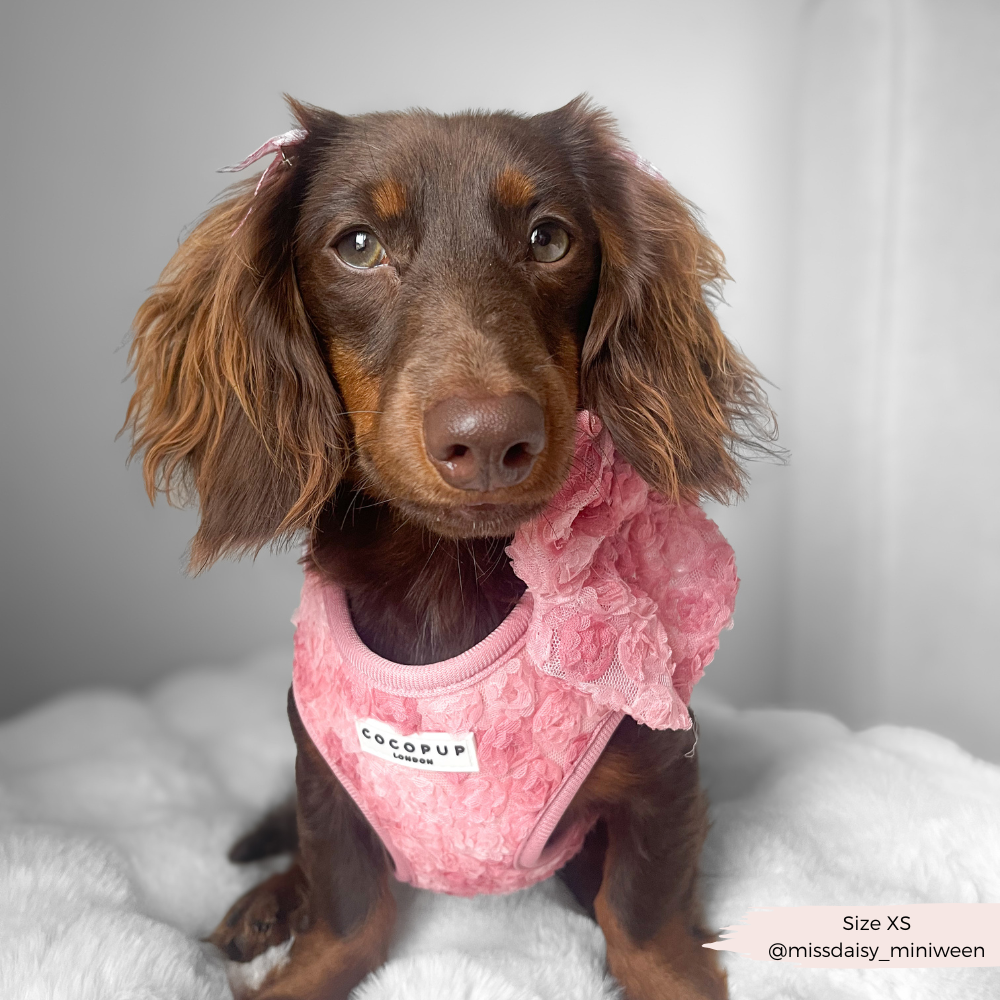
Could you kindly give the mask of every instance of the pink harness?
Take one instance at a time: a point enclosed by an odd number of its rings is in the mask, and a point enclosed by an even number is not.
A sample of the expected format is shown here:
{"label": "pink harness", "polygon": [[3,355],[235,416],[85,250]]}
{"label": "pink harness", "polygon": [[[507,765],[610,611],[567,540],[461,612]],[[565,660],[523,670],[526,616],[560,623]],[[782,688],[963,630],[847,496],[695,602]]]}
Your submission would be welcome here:
{"label": "pink harness", "polygon": [[519,890],[552,874],[579,850],[593,817],[583,817],[548,844],[555,827],[625,713],[653,729],[688,729],[692,723],[686,707],[692,689],[717,648],[720,630],[729,625],[738,585],[733,553],[717,528],[697,507],[665,503],[616,453],[596,416],[579,415],[575,458],[568,480],[543,514],[519,528],[507,552],[527,590],[509,616],[484,640],[458,657],[425,666],[398,665],[373,654],[356,636],[343,590],[309,571],[296,617],[293,694],[307,732],[392,854],[398,878],[419,887],[463,896]]}

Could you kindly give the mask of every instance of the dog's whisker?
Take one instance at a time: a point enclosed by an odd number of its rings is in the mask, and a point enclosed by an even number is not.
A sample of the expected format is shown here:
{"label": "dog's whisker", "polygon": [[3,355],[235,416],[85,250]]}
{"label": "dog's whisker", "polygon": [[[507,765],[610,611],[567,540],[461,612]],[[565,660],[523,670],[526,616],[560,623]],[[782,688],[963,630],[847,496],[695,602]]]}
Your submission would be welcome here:
{"label": "dog's whisker", "polygon": [[466,539],[465,545],[472,561],[474,581],[478,586],[481,582],[478,563],[477,562],[473,545]]}
{"label": "dog's whisker", "polygon": [[465,594],[465,590],[462,584],[461,554],[459,542],[456,538],[456,560],[458,575],[458,580],[459,586],[458,588],[461,598],[463,613],[466,609]]}
{"label": "dog's whisker", "polygon": [[[411,584],[407,591],[407,597],[410,597],[416,590],[417,586],[432,560],[442,539],[442,536],[438,536],[436,541],[423,565]],[[426,619],[422,628],[426,629]]]}
{"label": "dog's whisker", "polygon": [[344,515],[340,526],[342,532],[345,529],[347,518],[351,515],[359,494],[355,492],[352,496]]}

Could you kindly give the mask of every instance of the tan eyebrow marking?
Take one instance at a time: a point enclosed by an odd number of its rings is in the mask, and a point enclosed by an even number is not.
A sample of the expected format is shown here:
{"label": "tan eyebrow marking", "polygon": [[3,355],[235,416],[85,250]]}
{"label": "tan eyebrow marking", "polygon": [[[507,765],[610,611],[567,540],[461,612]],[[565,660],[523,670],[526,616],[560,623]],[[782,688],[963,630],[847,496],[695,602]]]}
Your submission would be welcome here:
{"label": "tan eyebrow marking", "polygon": [[394,179],[388,179],[378,183],[371,192],[371,199],[375,209],[382,218],[389,219],[400,215],[406,210],[406,192],[402,185]]}
{"label": "tan eyebrow marking", "polygon": [[528,207],[535,195],[536,191],[534,183],[522,172],[515,168],[507,167],[498,176],[494,185],[496,195],[500,202],[507,207],[514,208]]}

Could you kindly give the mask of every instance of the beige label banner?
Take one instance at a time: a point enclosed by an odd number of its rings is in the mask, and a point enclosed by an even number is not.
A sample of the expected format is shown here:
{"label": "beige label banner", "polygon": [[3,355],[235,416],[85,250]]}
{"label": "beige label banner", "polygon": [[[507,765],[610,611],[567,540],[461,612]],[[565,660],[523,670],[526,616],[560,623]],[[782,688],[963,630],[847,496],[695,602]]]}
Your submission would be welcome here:
{"label": "beige label banner", "polygon": [[878,906],[812,906],[757,909],[748,913],[742,922],[724,928],[718,941],[705,944],[707,948],[737,952],[753,959],[784,962],[803,967],[872,968],[1000,966],[1000,904],[925,904]]}

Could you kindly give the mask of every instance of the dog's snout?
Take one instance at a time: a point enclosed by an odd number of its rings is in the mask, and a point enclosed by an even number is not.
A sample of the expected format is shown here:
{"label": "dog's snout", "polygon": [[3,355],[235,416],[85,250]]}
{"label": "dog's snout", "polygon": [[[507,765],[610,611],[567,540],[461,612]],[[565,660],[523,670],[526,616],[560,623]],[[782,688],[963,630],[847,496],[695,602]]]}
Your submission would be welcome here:
{"label": "dog's snout", "polygon": [[538,455],[543,451],[546,441],[544,412],[537,402],[520,392],[506,395],[474,398],[449,397],[428,409],[424,416],[424,437],[427,454],[445,482],[459,489],[484,492],[518,484],[527,477]]}

